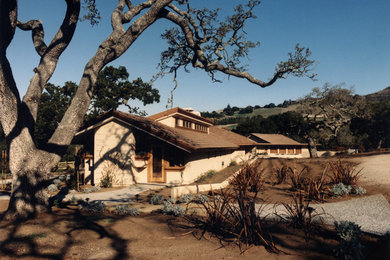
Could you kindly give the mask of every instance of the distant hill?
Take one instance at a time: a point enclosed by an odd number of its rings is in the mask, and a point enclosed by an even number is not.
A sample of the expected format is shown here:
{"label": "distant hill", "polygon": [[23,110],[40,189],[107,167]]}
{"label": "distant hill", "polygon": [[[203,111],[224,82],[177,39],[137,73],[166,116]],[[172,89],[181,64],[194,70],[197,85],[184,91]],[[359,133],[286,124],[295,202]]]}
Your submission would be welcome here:
{"label": "distant hill", "polygon": [[371,94],[365,95],[365,96],[368,100],[373,102],[388,101],[390,100],[390,86],[382,90]]}

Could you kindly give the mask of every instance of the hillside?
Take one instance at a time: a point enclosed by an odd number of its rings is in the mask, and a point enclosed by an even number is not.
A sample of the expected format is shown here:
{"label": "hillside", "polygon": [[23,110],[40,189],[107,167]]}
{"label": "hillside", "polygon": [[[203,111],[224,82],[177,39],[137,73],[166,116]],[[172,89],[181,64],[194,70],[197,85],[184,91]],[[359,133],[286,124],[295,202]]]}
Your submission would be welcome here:
{"label": "hillside", "polygon": [[371,94],[365,95],[365,96],[368,100],[372,102],[389,101],[390,99],[390,86],[382,90]]}

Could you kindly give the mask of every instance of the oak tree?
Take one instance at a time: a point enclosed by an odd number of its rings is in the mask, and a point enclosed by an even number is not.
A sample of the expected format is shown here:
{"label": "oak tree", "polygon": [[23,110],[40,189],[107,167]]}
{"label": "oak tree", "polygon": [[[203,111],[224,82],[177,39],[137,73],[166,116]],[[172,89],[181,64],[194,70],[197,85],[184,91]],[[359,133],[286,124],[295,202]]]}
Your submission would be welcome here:
{"label": "oak tree", "polygon": [[[261,80],[246,72],[240,62],[256,44],[246,40],[243,29],[246,22],[254,17],[254,10],[261,2],[257,0],[250,0],[246,5],[238,5],[234,10],[234,14],[223,20],[218,19],[218,10],[198,9],[191,8],[191,0],[150,0],[140,1],[116,0],[117,4],[111,15],[111,32],[100,44],[95,53],[86,64],[75,93],[59,124],[43,148],[37,147],[33,135],[42,93],[54,72],[62,54],[69,45],[80,19],[80,0],[66,0],[63,22],[50,42],[44,37],[44,24],[38,19],[27,21],[19,21],[18,16],[19,4],[17,0],[0,0],[0,119],[9,149],[9,164],[13,177],[13,188],[9,205],[6,215],[7,218],[34,216],[37,212],[49,210],[49,198],[46,191],[48,183],[47,177],[51,170],[61,158],[81,125],[90,105],[98,75],[104,66],[117,59],[131,47],[141,34],[157,21],[163,19],[169,21],[174,27],[166,31],[163,36],[168,42],[168,49],[163,52],[160,66],[162,73],[176,73],[181,66],[187,70],[189,66],[205,70],[215,81],[217,72],[245,79],[261,87],[270,86],[277,80],[289,75],[315,77],[311,72],[313,61],[309,59],[310,51],[297,45],[294,52],[288,54],[287,60],[276,65],[275,71],[269,80]],[[34,47],[40,59],[25,95],[21,97],[13,76],[12,70],[7,57],[7,49],[11,42],[17,29],[31,33]],[[98,22],[99,13],[94,0],[85,0],[88,12],[84,17],[92,23]]]}

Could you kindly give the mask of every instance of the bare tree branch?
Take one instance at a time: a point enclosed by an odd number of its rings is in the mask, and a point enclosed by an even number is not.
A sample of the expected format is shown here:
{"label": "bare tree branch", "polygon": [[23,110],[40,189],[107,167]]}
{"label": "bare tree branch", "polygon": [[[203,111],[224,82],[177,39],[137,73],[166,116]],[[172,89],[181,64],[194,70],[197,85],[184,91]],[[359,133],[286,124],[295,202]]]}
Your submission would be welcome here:
{"label": "bare tree branch", "polygon": [[42,57],[46,51],[47,47],[44,41],[44,31],[41,20],[31,20],[27,22],[22,24],[19,20],[17,23],[17,27],[22,30],[27,31],[32,31],[32,37],[34,46],[38,54]]}
{"label": "bare tree branch", "polygon": [[24,30],[32,30],[34,46],[41,57],[40,63],[37,68],[34,69],[35,74],[31,80],[29,87],[22,101],[27,105],[35,122],[39,103],[42,92],[46,84],[54,72],[59,58],[67,47],[72,39],[78,21],[80,9],[80,0],[66,0],[67,6],[67,10],[62,24],[50,43],[48,47],[46,47],[43,37],[43,30],[42,23],[39,21],[33,20],[23,24],[19,22],[18,27]]}
{"label": "bare tree branch", "polygon": [[[253,10],[260,2],[256,0],[252,0],[245,6],[247,9],[240,5],[235,8],[236,14],[227,18],[225,22],[220,23],[218,29],[212,25],[213,19],[211,15],[212,11],[204,10],[196,12],[188,11],[190,12],[183,11],[172,4],[167,7],[173,11],[165,10],[161,15],[165,18],[178,25],[181,30],[182,34],[176,29],[172,29],[168,30],[163,34],[163,38],[167,39],[169,47],[167,51],[163,52],[159,66],[162,71],[176,71],[181,67],[185,68],[189,64],[196,68],[204,69],[212,78],[215,82],[215,72],[221,72],[225,74],[245,79],[252,83],[262,87],[266,87],[271,85],[281,78],[286,78],[289,74],[297,77],[306,76],[314,80],[316,75],[311,73],[314,62],[308,58],[311,54],[310,50],[296,45],[294,53],[289,53],[287,61],[280,62],[276,67],[273,77],[267,81],[260,80],[244,70],[244,67],[239,67],[240,59],[248,56],[249,49],[254,48],[257,44],[245,39],[244,25],[248,19],[255,18]],[[204,32],[203,37],[199,36],[200,27]],[[190,16],[195,15],[198,23]]]}

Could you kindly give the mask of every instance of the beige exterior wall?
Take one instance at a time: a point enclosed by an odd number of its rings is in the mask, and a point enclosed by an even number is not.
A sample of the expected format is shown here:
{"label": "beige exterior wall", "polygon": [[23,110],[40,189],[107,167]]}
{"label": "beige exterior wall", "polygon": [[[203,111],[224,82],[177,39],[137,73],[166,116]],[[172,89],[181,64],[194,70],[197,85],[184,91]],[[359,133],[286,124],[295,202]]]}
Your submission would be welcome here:
{"label": "beige exterior wall", "polygon": [[173,128],[175,127],[175,118],[173,117],[169,117],[167,118],[156,120],[158,122]]}
{"label": "beige exterior wall", "polygon": [[[140,160],[135,160],[135,138],[130,128],[118,122],[112,121],[103,125],[95,130],[94,139],[94,169],[93,173],[95,185],[99,185],[103,175],[108,173],[114,176],[113,186],[125,186],[137,183],[148,183],[148,161]],[[229,151],[223,151],[201,152],[190,154],[184,169],[180,171],[165,170],[167,184],[187,184],[192,182],[200,176],[210,170],[220,170],[226,167],[233,161],[239,163],[249,159],[250,153],[245,154],[245,150],[233,150]]]}
{"label": "beige exterior wall", "polygon": [[235,161],[238,163],[242,162],[248,159],[250,155],[246,154],[244,150],[235,150],[237,151],[213,152],[209,152],[195,153],[190,155],[190,158],[183,172],[173,172],[167,171],[166,174],[167,179],[167,183],[172,184],[186,184],[191,183],[195,180],[200,176],[210,170],[214,170],[218,171],[228,166],[230,162]]}
{"label": "beige exterior wall", "polygon": [[118,123],[112,121],[95,130],[94,141],[95,144],[94,149],[94,175],[95,185],[99,185],[100,181],[104,174],[110,174],[114,175],[113,186],[120,186],[134,184],[134,182],[147,182],[147,172],[146,167],[142,166],[143,162],[134,161],[135,151],[135,139],[131,129]]}
{"label": "beige exterior wall", "polygon": [[[260,157],[265,158],[275,157],[282,158],[309,158],[310,156],[310,154],[308,148],[303,148],[301,149],[301,153],[291,154],[288,153],[288,150],[284,149],[284,152],[279,150],[278,151],[277,153],[271,153],[271,149],[264,149],[258,148],[256,151],[257,155],[258,153]],[[265,155],[263,154],[266,153]]]}

